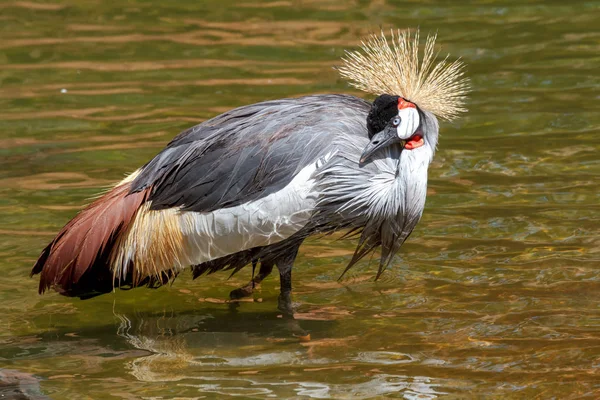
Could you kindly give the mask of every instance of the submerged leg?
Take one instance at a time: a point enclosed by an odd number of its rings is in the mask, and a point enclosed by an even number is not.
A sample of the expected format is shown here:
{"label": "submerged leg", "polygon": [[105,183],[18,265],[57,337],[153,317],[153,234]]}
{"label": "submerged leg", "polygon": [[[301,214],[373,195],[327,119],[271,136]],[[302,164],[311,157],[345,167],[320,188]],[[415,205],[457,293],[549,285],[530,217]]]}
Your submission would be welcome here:
{"label": "submerged leg", "polygon": [[275,260],[275,262],[280,274],[280,294],[278,300],[278,308],[284,315],[293,317],[293,309],[291,300],[292,280],[292,268],[298,251],[299,245],[294,248],[289,250],[287,254]]}
{"label": "submerged leg", "polygon": [[[249,296],[252,294],[256,284],[260,284],[272,271],[274,264],[270,262],[261,262],[261,265],[258,274],[252,278],[250,282],[244,286],[234,290],[230,292],[230,299],[234,300]],[[253,264],[253,269],[255,266],[255,261]]]}

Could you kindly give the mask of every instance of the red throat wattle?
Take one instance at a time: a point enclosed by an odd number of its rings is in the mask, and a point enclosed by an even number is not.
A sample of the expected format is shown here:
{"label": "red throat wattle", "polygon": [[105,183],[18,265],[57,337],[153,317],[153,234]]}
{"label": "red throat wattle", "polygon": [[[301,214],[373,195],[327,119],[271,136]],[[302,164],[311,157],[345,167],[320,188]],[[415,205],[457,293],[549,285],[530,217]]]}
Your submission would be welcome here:
{"label": "red throat wattle", "polygon": [[411,150],[418,148],[424,145],[424,140],[422,136],[418,134],[415,134],[407,141],[404,147],[404,149]]}

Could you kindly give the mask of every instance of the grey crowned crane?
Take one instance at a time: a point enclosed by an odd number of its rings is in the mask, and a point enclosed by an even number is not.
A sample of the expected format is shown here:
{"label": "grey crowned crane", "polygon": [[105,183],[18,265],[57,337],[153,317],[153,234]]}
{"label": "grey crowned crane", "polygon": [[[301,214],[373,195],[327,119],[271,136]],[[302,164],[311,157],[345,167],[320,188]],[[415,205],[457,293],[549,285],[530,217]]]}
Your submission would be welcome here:
{"label": "grey crowned crane", "polygon": [[300,244],[310,235],[343,231],[358,235],[358,245],[346,270],[366,255],[381,247],[378,277],[408,237],[421,217],[426,199],[428,167],[433,158],[438,140],[438,117],[451,120],[464,110],[464,100],[469,89],[461,61],[435,63],[434,37],[428,37],[421,58],[419,54],[419,34],[400,31],[388,41],[384,34],[370,36],[359,51],[347,53],[338,71],[357,88],[377,96],[373,103],[348,95],[319,95],[269,101],[237,108],[206,121],[179,134],[158,155],[75,216],[43,251],[31,273],[41,275],[39,289],[41,294],[51,287],[63,295],[87,298],[112,291],[116,288],[157,287],[169,281],[191,265],[194,277],[221,270],[237,271],[247,265],[260,265],[259,272],[247,286],[231,293],[233,297],[247,294],[277,266],[280,275],[281,299],[288,302],[291,289],[291,272]]}

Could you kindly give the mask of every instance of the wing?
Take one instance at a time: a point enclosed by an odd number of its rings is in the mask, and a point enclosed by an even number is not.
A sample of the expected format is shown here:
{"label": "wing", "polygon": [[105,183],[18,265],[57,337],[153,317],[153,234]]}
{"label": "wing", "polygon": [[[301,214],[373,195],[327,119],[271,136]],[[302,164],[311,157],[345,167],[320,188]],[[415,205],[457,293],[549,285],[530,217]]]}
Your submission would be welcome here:
{"label": "wing", "polygon": [[344,135],[358,135],[367,137],[366,119],[370,106],[368,102],[352,96],[342,95],[319,95],[299,98],[270,101],[238,108],[218,116],[183,132],[171,141],[168,146],[144,167],[132,184],[131,193],[151,188],[149,198],[152,202],[152,210],[179,207],[187,211],[207,212],[226,207],[230,207],[266,196],[286,186],[301,169],[328,153],[335,150],[335,140],[343,140]]}

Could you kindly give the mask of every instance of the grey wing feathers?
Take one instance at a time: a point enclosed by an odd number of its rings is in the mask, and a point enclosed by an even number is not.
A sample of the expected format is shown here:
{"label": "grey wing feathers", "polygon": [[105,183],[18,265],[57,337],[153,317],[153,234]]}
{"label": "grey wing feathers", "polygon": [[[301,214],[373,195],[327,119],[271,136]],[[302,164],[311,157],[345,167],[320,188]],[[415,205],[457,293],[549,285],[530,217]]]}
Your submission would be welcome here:
{"label": "grey wing feathers", "polygon": [[[150,197],[153,209],[180,207],[185,210],[204,212],[231,206],[263,197],[287,185],[300,170],[331,150],[336,135],[347,134],[367,136],[365,123],[370,104],[356,97],[344,95],[320,95],[299,98],[270,101],[238,108],[218,116],[183,132],[171,141],[168,146],[144,167],[132,185],[132,193],[152,186]],[[354,121],[364,121],[347,124],[348,115]]]}

